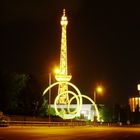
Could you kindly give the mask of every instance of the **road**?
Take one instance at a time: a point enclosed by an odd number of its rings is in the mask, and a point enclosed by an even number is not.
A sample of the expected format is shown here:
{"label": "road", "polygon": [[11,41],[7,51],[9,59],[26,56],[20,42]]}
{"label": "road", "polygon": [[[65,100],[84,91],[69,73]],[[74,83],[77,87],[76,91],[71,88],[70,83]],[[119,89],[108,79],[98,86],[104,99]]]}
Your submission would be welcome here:
{"label": "road", "polygon": [[101,127],[103,126],[98,127],[90,126],[86,126],[60,127],[26,127],[21,126],[15,127],[14,126],[10,127],[0,128],[0,140],[92,140],[90,139],[97,140],[128,140],[139,139],[140,137],[140,128],[126,127]]}

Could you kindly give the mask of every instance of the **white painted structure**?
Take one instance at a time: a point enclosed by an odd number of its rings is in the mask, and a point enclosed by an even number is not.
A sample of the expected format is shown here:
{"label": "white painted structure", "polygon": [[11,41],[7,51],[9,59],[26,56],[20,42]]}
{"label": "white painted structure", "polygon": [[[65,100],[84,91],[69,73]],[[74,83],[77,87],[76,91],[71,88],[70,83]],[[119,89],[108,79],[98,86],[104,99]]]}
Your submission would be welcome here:
{"label": "white painted structure", "polygon": [[[93,121],[94,119],[94,111],[95,113],[94,109],[93,104],[82,104],[82,108],[80,112],[77,114],[76,118],[79,118],[81,120],[89,120]],[[58,110],[64,108],[66,109],[67,107],[67,105],[64,105],[61,104],[57,105]],[[73,109],[74,110],[76,108],[77,104],[71,104],[70,107],[71,111]],[[54,108],[54,104],[49,105],[52,107],[50,108]]]}

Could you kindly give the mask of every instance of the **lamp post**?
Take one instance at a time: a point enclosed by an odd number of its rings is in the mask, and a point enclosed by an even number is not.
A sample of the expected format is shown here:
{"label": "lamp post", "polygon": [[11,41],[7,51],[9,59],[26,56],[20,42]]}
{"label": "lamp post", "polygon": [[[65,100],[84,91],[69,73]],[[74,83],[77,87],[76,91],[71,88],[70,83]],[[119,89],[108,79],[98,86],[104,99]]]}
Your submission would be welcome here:
{"label": "lamp post", "polygon": [[[96,105],[96,98],[97,94],[96,96],[97,93],[102,93],[103,89],[101,86],[97,86],[94,91],[94,102]],[[97,118],[96,111],[94,113],[94,123],[98,122],[97,121]]]}
{"label": "lamp post", "polygon": [[96,104],[96,91],[94,91],[94,101]]}
{"label": "lamp post", "polygon": [[[50,110],[51,98],[51,87],[49,90],[49,106],[48,110],[49,118],[49,123],[51,121]],[[51,84],[51,73],[49,73],[49,87]]]}
{"label": "lamp post", "polygon": [[[50,113],[51,109],[51,87],[49,90],[49,96],[48,109],[49,122],[51,122],[51,111]],[[50,71],[49,76],[49,87],[51,85],[52,81],[52,73]],[[59,72],[59,69],[56,69],[54,70],[55,74]]]}

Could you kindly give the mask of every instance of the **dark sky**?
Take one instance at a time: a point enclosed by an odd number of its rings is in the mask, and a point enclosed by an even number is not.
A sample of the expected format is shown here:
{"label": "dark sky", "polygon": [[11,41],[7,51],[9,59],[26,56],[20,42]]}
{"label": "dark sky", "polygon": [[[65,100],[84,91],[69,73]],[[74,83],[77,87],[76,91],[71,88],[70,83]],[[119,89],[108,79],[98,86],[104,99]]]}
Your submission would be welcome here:
{"label": "dark sky", "polygon": [[93,91],[96,84],[100,83],[105,87],[104,95],[98,95],[97,101],[103,103],[120,103],[125,104],[130,96],[138,96],[137,85],[140,81],[140,11],[139,4],[131,2],[132,3],[107,3],[107,1],[98,3],[91,0],[23,0],[2,0],[2,10],[3,8],[2,17],[0,23],[0,36],[1,39],[0,44],[1,47],[0,52],[0,67],[6,69],[11,72],[26,73],[32,74],[39,79],[42,84],[47,85],[48,77],[48,73],[54,69],[54,67],[59,65],[59,61],[61,30],[60,21],[63,8],[65,8],[69,23],[67,29],[68,62],[69,66],[69,71],[73,77],[71,82],[75,84],[80,89],[82,93],[93,97]]}

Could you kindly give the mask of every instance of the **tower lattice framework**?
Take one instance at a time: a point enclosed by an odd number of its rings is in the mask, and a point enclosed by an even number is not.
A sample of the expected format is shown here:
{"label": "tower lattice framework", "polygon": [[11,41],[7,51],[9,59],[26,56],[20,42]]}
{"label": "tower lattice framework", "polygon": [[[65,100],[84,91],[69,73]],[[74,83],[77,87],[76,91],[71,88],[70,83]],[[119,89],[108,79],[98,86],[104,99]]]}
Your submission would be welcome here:
{"label": "tower lattice framework", "polygon": [[62,82],[61,84],[60,82],[58,89],[58,94],[63,93],[61,92],[65,92],[66,93],[61,96],[60,97],[58,103],[61,104],[65,104],[67,103],[69,99],[68,94],[66,91],[68,91],[68,85],[66,83],[62,83],[64,82],[67,82],[71,80],[72,76],[70,75],[68,75],[68,71],[67,56],[67,42],[66,33],[66,29],[68,22],[67,18],[65,14],[65,8],[63,11],[63,17],[62,15],[60,23],[62,27],[61,42],[60,58],[59,74],[58,72],[55,76],[55,77],[57,81]]}

